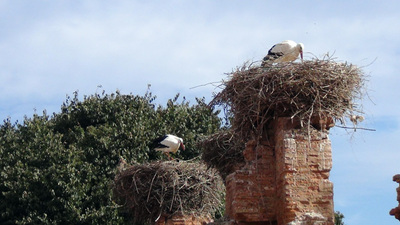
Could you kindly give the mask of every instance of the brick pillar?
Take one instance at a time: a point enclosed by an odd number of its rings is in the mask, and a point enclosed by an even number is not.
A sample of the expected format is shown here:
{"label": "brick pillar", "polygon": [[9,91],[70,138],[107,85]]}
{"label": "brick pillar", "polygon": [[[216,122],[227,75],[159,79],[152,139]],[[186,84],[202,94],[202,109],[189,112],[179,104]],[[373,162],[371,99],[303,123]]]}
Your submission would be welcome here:
{"label": "brick pillar", "polygon": [[242,168],[227,176],[226,181],[226,215],[238,224],[258,224],[299,225],[307,224],[333,225],[334,216],[333,201],[333,185],[329,180],[329,175],[332,165],[331,145],[326,128],[330,123],[326,120],[318,120],[313,124],[316,128],[308,129],[300,126],[300,122],[294,122],[289,118],[277,118],[268,131],[269,140],[263,140],[258,144],[254,141],[249,141],[243,153],[246,163]]}
{"label": "brick pillar", "polygon": [[276,200],[275,181],[275,159],[273,147],[268,144],[268,142],[259,144],[256,148],[256,141],[249,141],[243,153],[246,163],[244,167],[227,176],[226,181],[226,215],[238,224],[257,224],[254,222],[269,222],[267,224],[275,224],[276,216],[275,204]]}
{"label": "brick pillar", "polygon": [[333,184],[328,180],[330,171],[332,167],[331,144],[326,130],[301,128],[295,123],[288,118],[279,118],[275,121],[274,128],[276,163],[277,214],[277,218],[278,224],[318,224],[330,225],[334,224],[333,193]]}

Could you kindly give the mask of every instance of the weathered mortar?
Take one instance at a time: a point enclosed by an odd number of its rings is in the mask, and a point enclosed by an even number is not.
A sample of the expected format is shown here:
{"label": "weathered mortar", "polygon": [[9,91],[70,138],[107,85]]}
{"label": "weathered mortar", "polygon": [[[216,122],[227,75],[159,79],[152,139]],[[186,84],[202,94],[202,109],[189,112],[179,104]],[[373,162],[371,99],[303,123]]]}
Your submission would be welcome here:
{"label": "weathered mortar", "polygon": [[243,153],[246,163],[244,167],[229,175],[226,179],[226,214],[231,218],[237,221],[257,222],[258,221],[268,221],[276,216],[275,209],[276,200],[275,199],[276,194],[275,183],[275,158],[273,150],[267,143],[256,146],[254,140],[247,143],[246,148]]}
{"label": "weathered mortar", "polygon": [[276,187],[278,200],[277,205],[277,218],[278,224],[288,224],[289,222],[298,221],[293,224],[303,224],[302,219],[303,215],[309,215],[314,214],[319,216],[318,224],[333,224],[334,215],[333,204],[333,185],[329,180],[329,174],[332,166],[331,143],[329,139],[327,130],[319,130],[312,128],[296,128],[296,124],[292,123],[289,118],[279,118],[276,122],[274,127],[275,135],[276,169]]}
{"label": "weathered mortar", "polygon": [[333,224],[334,213],[333,208],[333,186],[329,180],[329,173],[332,167],[331,145],[327,129],[304,128],[287,118],[277,118],[271,129],[273,136],[257,145],[255,141],[249,141],[243,153],[246,163],[241,169],[229,175],[226,179],[226,213],[228,217],[240,224],[248,224],[256,222],[268,222],[274,224],[309,224],[305,221],[312,221],[312,224]]}

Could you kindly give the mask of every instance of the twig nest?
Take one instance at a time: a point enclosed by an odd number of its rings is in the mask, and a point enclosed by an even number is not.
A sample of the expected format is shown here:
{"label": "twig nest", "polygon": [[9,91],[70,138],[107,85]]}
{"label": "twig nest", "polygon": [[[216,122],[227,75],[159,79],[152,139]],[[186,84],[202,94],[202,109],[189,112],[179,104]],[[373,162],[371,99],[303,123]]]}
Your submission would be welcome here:
{"label": "twig nest", "polygon": [[244,66],[229,74],[229,80],[223,82],[221,92],[215,95],[210,105],[215,106],[222,106],[233,116],[232,123],[232,129],[245,139],[261,136],[263,130],[275,117],[288,117],[299,119],[302,124],[307,124],[313,116],[324,117],[331,117],[338,121],[343,122],[345,117],[362,113],[361,109],[355,103],[357,99],[361,99],[363,95],[362,90],[364,82],[364,75],[359,67],[346,63],[338,63],[330,59],[316,59],[299,63],[284,63],[272,65],[265,67]]}
{"label": "twig nest", "polygon": [[165,162],[155,162],[146,164],[130,166],[116,175],[114,182],[114,195],[118,203],[124,206],[124,207],[136,222],[154,223],[161,216],[179,214],[192,214],[202,216],[206,216],[213,215],[217,209],[221,206],[224,192],[224,187],[220,177],[215,170],[209,169],[203,164],[192,162],[184,162],[169,161]]}
{"label": "twig nest", "polygon": [[242,153],[246,143],[231,130],[223,130],[219,132],[205,138],[199,142],[199,146],[202,150],[202,158],[209,167],[216,168],[220,174],[224,181],[225,181],[226,176],[240,168],[245,162],[244,157]]}

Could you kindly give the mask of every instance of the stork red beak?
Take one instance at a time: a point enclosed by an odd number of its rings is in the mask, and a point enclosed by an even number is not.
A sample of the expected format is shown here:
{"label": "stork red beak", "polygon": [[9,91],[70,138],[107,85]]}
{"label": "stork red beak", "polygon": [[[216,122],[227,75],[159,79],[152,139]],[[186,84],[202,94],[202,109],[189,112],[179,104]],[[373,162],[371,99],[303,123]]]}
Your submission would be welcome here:
{"label": "stork red beak", "polygon": [[303,51],[300,51],[301,60],[303,63]]}
{"label": "stork red beak", "polygon": [[180,148],[183,150],[185,150],[185,147],[183,143],[180,143]]}

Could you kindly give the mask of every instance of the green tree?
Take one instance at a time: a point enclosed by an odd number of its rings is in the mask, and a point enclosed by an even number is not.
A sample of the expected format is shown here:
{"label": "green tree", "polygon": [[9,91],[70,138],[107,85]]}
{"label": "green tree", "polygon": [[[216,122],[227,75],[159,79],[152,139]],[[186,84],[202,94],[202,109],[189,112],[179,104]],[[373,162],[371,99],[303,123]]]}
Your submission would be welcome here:
{"label": "green tree", "polygon": [[344,216],[341,212],[337,211],[335,213],[335,225],[344,225],[343,218],[344,220]]}
{"label": "green tree", "polygon": [[149,92],[142,96],[117,93],[85,96],[81,102],[76,91],[73,97],[68,97],[61,107],[61,112],[48,116],[45,111],[42,116],[36,114],[31,118],[25,118],[22,124],[12,124],[8,118],[0,127],[0,192],[0,224],[126,224],[129,218],[112,199],[111,186],[117,165],[121,156],[131,163],[136,162],[140,163],[165,157],[150,148],[152,140],[167,133],[175,134],[184,138],[187,151],[177,153],[176,158],[189,159],[199,156],[199,152],[195,143],[204,135],[208,135],[217,131],[221,125],[218,112],[208,106],[203,99],[196,99],[196,104],[191,104],[177,95],[164,106],[154,104],[155,97]]}
{"label": "green tree", "polygon": [[34,115],[32,119],[25,118],[23,125],[11,125],[8,120],[0,127],[1,139],[0,150],[1,160],[0,164],[2,181],[0,185],[1,193],[1,200],[0,207],[2,224],[56,224],[75,223],[72,210],[65,202],[68,196],[64,184],[68,182],[71,177],[67,170],[69,162],[74,155],[66,149],[62,143],[60,134],[54,133],[51,128],[47,115],[40,116]]}

